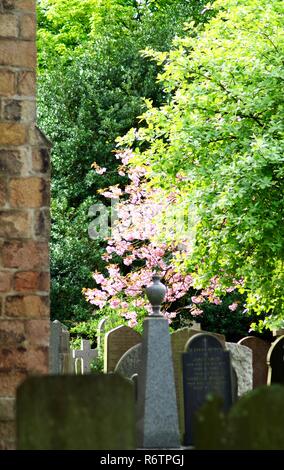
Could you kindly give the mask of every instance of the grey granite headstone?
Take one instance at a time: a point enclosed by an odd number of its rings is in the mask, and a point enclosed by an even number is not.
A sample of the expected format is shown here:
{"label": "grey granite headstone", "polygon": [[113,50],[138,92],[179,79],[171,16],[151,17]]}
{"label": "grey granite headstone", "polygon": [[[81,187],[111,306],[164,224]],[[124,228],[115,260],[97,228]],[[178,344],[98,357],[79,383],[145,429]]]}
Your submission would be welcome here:
{"label": "grey granite headstone", "polygon": [[169,332],[168,321],[164,318],[160,316],[150,316],[144,320],[144,326],[142,346],[142,354],[141,363],[138,374],[138,401],[137,406],[138,420],[137,424],[138,438],[138,445],[143,448],[175,448],[180,447],[180,442],[178,422],[178,416],[172,357],[170,336]]}
{"label": "grey granite headstone", "polygon": [[115,374],[91,374],[83,376],[46,376],[29,378],[18,388],[16,409],[17,421],[17,449],[22,450],[113,450],[136,449],[135,432],[135,412],[134,387],[131,382]]}
{"label": "grey granite headstone", "polygon": [[224,350],[222,342],[211,334],[200,333],[192,337],[188,342],[185,349],[186,351],[183,355],[184,400],[185,418],[185,445],[190,445],[194,444],[194,421],[196,418],[196,414],[204,403],[209,395],[216,395],[222,399],[224,411],[228,411],[233,402],[232,371],[230,356],[230,352]]}
{"label": "grey granite headstone", "polygon": [[83,374],[90,373],[91,369],[90,365],[92,361],[98,357],[98,353],[97,349],[91,349],[91,345],[89,340],[81,339],[81,349],[79,350],[73,350],[72,352],[73,359],[80,358],[82,359],[83,367],[82,372],[83,370]]}
{"label": "grey granite headstone", "polygon": [[121,375],[126,378],[131,378],[135,374],[137,374],[140,367],[142,350],[142,344],[140,343],[127,350],[123,355],[117,364],[115,368],[115,372],[119,373]]}
{"label": "grey granite headstone", "polygon": [[49,358],[49,370],[50,374],[66,374],[73,373],[74,369],[70,347],[70,335],[68,329],[60,321],[56,320],[50,323],[50,335]]}
{"label": "grey granite headstone", "polygon": [[252,353],[251,349],[243,345],[236,343],[226,342],[226,347],[231,353],[231,359],[232,365],[235,370],[237,375],[238,389],[238,397],[249,391],[253,389],[253,378],[252,357]]}
{"label": "grey granite headstone", "polygon": [[273,342],[269,350],[267,355],[268,373],[268,379],[267,384],[270,385],[274,383],[284,384],[284,336],[281,336]]}

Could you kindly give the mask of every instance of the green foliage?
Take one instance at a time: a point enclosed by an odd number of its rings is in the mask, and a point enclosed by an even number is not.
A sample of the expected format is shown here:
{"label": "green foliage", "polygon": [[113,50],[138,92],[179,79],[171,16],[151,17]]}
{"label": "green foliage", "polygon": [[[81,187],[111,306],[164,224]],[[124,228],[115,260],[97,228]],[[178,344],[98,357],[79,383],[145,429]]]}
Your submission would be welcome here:
{"label": "green foliage", "polygon": [[[152,185],[164,188],[166,196],[174,190],[178,197],[175,208],[178,214],[185,205],[195,215],[195,223],[191,234],[194,238],[192,253],[184,262],[190,272],[196,270],[196,287],[206,286],[214,276],[219,277],[223,291],[237,279],[240,291],[247,294],[247,309],[267,316],[262,325],[267,326],[284,317],[284,222],[283,91],[283,62],[284,44],[283,25],[284,3],[279,0],[219,0],[212,4],[216,14],[203,28],[188,24],[188,36],[175,40],[175,47],[168,53],[149,50],[145,53],[165,67],[159,78],[165,92],[172,96],[159,108],[147,100],[148,109],[142,118],[146,124],[135,133],[136,162],[145,162],[148,166]],[[133,145],[133,131],[120,141],[121,145]]]}
{"label": "green foliage", "polygon": [[[66,321],[85,320],[90,316],[91,308],[81,296],[81,288],[91,284],[91,270],[104,268],[101,256],[102,240],[89,240],[87,229],[89,223],[88,208],[99,200],[97,189],[120,183],[125,184],[125,179],[117,174],[117,162],[112,151],[115,145],[115,136],[123,134],[138,122],[136,117],[146,109],[142,98],[147,95],[157,104],[161,103],[165,95],[163,88],[155,79],[160,67],[140,55],[140,50],[147,46],[167,51],[174,36],[183,32],[183,21],[192,17],[199,21],[206,21],[212,12],[201,13],[204,1],[197,0],[193,2],[165,0],[145,2],[110,0],[39,0],[38,5],[38,121],[39,125],[53,143],[52,158],[52,223],[51,246],[51,274],[52,280],[51,303],[52,318]],[[98,175],[90,167],[94,161],[102,167],[108,168],[107,175]]]}

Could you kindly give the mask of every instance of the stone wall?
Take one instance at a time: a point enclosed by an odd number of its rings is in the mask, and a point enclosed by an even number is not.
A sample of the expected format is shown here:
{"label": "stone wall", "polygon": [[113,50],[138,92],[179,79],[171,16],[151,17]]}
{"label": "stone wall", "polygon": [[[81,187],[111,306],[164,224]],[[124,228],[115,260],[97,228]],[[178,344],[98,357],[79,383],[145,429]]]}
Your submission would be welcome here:
{"label": "stone wall", "polygon": [[49,301],[49,260],[48,253],[49,219],[49,143],[40,131],[36,128],[35,89],[36,48],[35,39],[36,22],[35,11],[35,0],[0,0],[0,449],[15,449],[15,394],[17,386],[29,375],[48,373]]}

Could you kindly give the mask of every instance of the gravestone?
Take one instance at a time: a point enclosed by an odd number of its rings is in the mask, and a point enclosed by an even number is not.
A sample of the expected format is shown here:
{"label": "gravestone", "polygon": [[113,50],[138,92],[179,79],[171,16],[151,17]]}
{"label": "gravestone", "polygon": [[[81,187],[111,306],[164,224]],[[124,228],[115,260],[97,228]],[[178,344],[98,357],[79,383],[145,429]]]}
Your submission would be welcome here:
{"label": "gravestone", "polygon": [[275,340],[272,344],[269,350],[267,355],[268,373],[267,384],[270,385],[274,383],[284,384],[284,335]]}
{"label": "gravestone", "polygon": [[70,346],[70,335],[68,329],[60,321],[56,320],[50,323],[50,335],[49,358],[49,374],[65,374],[74,373],[74,366],[71,353]]}
{"label": "gravestone", "polygon": [[[186,327],[175,331],[171,334],[171,338],[173,361],[175,379],[176,389],[177,402],[179,417],[179,425],[181,437],[183,437],[184,433],[184,407],[183,384],[183,373],[182,358],[182,354],[189,339],[195,335],[200,333],[200,325],[197,325],[197,327]],[[221,341],[224,346],[225,344],[225,338],[222,334],[212,334],[217,337]]]}
{"label": "gravestone", "polygon": [[74,364],[75,374],[78,375],[83,375],[83,362],[82,358],[75,358]]}
{"label": "gravestone", "polygon": [[133,346],[141,342],[141,335],[135,331],[131,328],[127,326],[122,325],[115,328],[106,333],[104,343],[104,372],[106,373],[113,372],[118,362],[124,353]]}
{"label": "gravestone", "polygon": [[140,343],[127,350],[123,355],[118,362],[115,368],[115,372],[118,373],[124,377],[130,379],[133,375],[138,373],[139,367],[140,367],[141,359],[142,344]]}
{"label": "gravestone", "polygon": [[18,388],[16,408],[17,422],[17,449],[22,450],[76,450],[135,449],[136,445],[135,436],[135,417],[134,388],[132,383],[115,374],[91,374],[83,376],[54,376],[32,377],[28,379]]}
{"label": "gravestone", "polygon": [[105,332],[106,324],[108,319],[106,318],[102,318],[99,322],[97,328],[97,344],[98,356],[101,356],[103,352],[103,336]]}
{"label": "gravestone", "polygon": [[142,448],[153,448],[157,449],[176,448],[180,447],[180,441],[178,421],[178,416],[171,346],[168,322],[163,316],[154,315],[144,319],[143,339],[140,366],[138,372],[137,429],[138,445]]}
{"label": "gravestone", "polygon": [[72,350],[72,355],[73,359],[81,358],[82,360],[82,366],[81,370],[83,374],[91,373],[91,369],[90,365],[93,360],[98,357],[98,353],[97,349],[91,349],[91,345],[89,340],[81,339],[81,349],[79,350]]}
{"label": "gravestone", "polygon": [[217,400],[209,400],[199,411],[196,422],[195,435],[195,449],[200,450],[258,450],[262,451],[269,450],[284,450],[284,435],[283,431],[284,413],[284,389],[283,385],[277,384],[269,386],[261,386],[249,392],[238,400],[232,407],[227,415],[223,415],[220,404]]}
{"label": "gravestone", "polygon": [[270,347],[270,343],[259,338],[250,336],[243,338],[237,343],[249,347],[252,351],[253,375],[253,388],[259,387],[259,386],[267,384],[268,369],[267,362],[267,355]]}
{"label": "gravestone", "polygon": [[237,396],[239,397],[253,388],[253,376],[252,357],[252,353],[251,349],[245,346],[236,343],[226,342],[226,348],[230,351],[231,355],[231,362],[237,376],[238,390]]}
{"label": "gravestone", "polygon": [[194,442],[194,422],[197,412],[204,403],[209,394],[216,395],[223,400],[223,408],[226,412],[231,406],[233,401],[232,378],[232,372],[230,356],[230,352],[225,350],[222,342],[212,335],[208,333],[200,333],[190,338],[186,345],[185,352],[183,355],[183,372],[184,394],[185,426],[185,445],[192,445]]}

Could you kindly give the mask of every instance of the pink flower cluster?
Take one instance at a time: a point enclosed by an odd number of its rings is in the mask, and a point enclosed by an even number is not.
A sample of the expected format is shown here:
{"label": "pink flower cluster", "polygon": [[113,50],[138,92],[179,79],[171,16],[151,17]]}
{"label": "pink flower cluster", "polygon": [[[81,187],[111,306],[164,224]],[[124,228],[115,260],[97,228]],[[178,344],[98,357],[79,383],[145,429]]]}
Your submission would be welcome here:
{"label": "pink flower cluster", "polygon": [[[105,197],[116,199],[124,196],[116,205],[117,219],[114,224],[111,237],[107,240],[107,244],[103,259],[109,263],[106,267],[108,276],[96,271],[92,275],[98,287],[93,289],[82,289],[87,300],[101,309],[106,305],[119,310],[120,314],[128,320],[128,324],[132,327],[137,324],[137,313],[132,307],[150,309],[144,295],[144,290],[152,281],[153,272],[158,271],[166,284],[167,290],[164,315],[170,323],[179,311],[170,312],[171,304],[186,295],[193,286],[193,277],[189,274],[178,273],[173,261],[178,253],[187,249],[186,241],[177,246],[173,243],[159,243],[154,241],[158,230],[154,220],[161,210],[160,206],[157,202],[157,190],[150,191],[146,186],[147,168],[142,166],[132,167],[127,166],[132,157],[130,149],[117,153],[117,158],[121,158],[122,164],[119,168],[120,174],[127,174],[131,183],[123,190],[116,185],[100,191]],[[214,295],[214,291],[219,281],[214,277],[208,289],[204,290],[198,295],[191,298],[192,304],[189,308],[192,315],[197,317],[204,312],[197,306],[208,300],[216,304],[222,303],[220,299]],[[117,255],[121,257],[124,265],[129,267],[129,272],[123,276],[119,264],[113,264],[113,257],[117,259]],[[175,194],[168,198],[168,205],[172,204]],[[98,168],[94,166],[98,173]]]}

